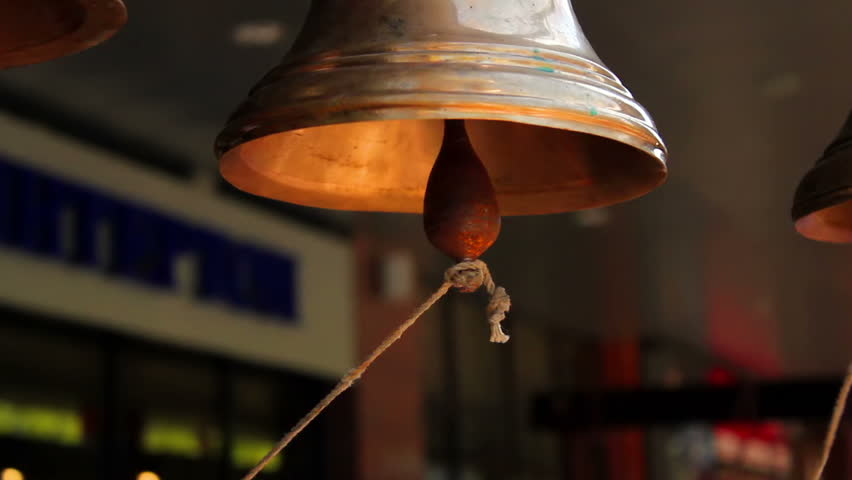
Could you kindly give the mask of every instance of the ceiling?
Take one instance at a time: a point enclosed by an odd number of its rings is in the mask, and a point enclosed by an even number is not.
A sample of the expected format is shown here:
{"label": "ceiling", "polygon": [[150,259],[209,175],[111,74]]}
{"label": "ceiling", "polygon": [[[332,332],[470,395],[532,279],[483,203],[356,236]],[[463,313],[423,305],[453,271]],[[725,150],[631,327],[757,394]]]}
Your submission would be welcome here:
{"label": "ceiling", "polygon": [[[852,322],[845,321],[852,309],[852,250],[803,240],[793,232],[788,212],[795,184],[839,128],[852,103],[852,3],[847,0],[801,1],[718,0],[713,2],[598,0],[575,0],[574,7],[597,53],[652,113],[670,149],[670,178],[665,186],[637,201],[607,210],[601,224],[588,214],[506,219],[501,240],[487,258],[501,283],[509,288],[521,318],[610,337],[635,328],[650,336],[672,338],[763,364],[767,373],[835,372],[852,356]],[[308,0],[183,1],[127,0],[130,22],[114,39],[95,49],[59,61],[1,72],[0,86],[75,113],[173,153],[171,161],[187,163],[208,174],[216,171],[211,145],[225,119],[255,81],[286,52],[307,12]],[[597,321],[592,294],[608,285],[610,277],[599,272],[609,258],[611,272],[632,265],[627,287],[641,293],[639,319],[617,327]],[[407,231],[419,252],[429,253],[415,217],[380,215],[362,217],[314,211],[344,223],[360,218],[377,231]],[[234,39],[246,24],[264,27],[253,45]]]}

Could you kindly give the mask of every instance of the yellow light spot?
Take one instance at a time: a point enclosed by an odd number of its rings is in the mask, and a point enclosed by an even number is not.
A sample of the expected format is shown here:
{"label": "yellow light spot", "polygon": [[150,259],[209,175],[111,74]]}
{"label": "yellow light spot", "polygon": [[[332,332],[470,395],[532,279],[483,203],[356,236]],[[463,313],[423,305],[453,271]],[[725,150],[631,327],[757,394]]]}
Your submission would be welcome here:
{"label": "yellow light spot", "polygon": [[148,471],[144,471],[144,472],[139,473],[137,477],[137,480],[160,480],[160,477],[156,474],[152,472]]}
{"label": "yellow light spot", "polygon": [[13,468],[5,468],[0,475],[0,480],[24,480],[24,477],[21,471]]}

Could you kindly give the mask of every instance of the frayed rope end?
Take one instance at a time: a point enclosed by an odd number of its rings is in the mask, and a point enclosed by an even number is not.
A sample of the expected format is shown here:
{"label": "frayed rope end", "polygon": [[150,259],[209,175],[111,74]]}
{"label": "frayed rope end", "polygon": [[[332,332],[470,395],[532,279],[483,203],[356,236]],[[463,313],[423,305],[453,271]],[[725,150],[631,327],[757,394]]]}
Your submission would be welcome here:
{"label": "frayed rope end", "polygon": [[445,274],[445,281],[449,283],[454,287],[464,292],[472,292],[484,285],[488,293],[491,297],[487,309],[491,331],[490,342],[495,343],[507,343],[511,337],[503,331],[501,324],[511,306],[511,300],[504,287],[496,287],[486,263],[478,260],[460,262],[447,270]]}

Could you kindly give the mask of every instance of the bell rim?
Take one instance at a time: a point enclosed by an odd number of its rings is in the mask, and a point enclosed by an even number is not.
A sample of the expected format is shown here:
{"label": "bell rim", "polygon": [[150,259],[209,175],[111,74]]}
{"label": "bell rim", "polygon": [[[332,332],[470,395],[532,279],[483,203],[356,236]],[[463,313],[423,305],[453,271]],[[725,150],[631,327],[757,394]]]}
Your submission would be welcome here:
{"label": "bell rim", "polygon": [[[542,108],[514,107],[513,112],[499,113],[495,108],[473,107],[466,101],[463,107],[447,101],[444,94],[442,102],[427,102],[420,95],[420,101],[379,102],[383,99],[388,100],[387,96],[359,99],[358,103],[367,104],[369,108],[345,108],[321,118],[310,116],[310,105],[277,116],[264,116],[255,120],[244,118],[235,124],[231,123],[216,137],[215,154],[219,159],[228,151],[239,145],[270,135],[295,130],[339,124],[363,122],[378,122],[390,120],[485,120],[504,121],[579,132],[619,141],[656,157],[665,165],[668,153],[667,148],[656,128],[643,122],[636,121],[632,117],[597,111],[592,115],[588,111],[560,110],[561,115],[541,115]],[[617,137],[603,133],[615,131],[619,127],[634,134]],[[649,139],[644,142],[636,141],[637,137]],[[601,125],[599,129],[589,127]],[[554,108],[547,112],[557,112]]]}
{"label": "bell rim", "polygon": [[[848,139],[841,138],[832,142],[821,157],[805,174],[800,181],[794,193],[793,205],[791,209],[791,217],[795,221],[809,214],[835,205],[844,201],[843,196],[848,190],[852,199],[852,142]],[[850,181],[845,184],[836,180],[849,177]],[[832,188],[823,188],[828,186]]]}
{"label": "bell rim", "polygon": [[31,65],[45,62],[81,52],[104,42],[114,36],[127,22],[127,11],[126,6],[122,0],[82,0],[79,2],[86,13],[84,21],[71,32],[35,45],[28,46],[21,49],[0,52],[0,70],[7,68]]}
{"label": "bell rim", "polygon": [[830,192],[812,196],[801,200],[797,200],[791,210],[791,216],[792,220],[797,221],[807,216],[817,212],[843,203],[852,200],[852,186],[844,186]]}
{"label": "bell rim", "polygon": [[[381,119],[367,120],[378,122],[389,120],[445,120],[452,119],[504,121],[594,135],[615,142],[619,142],[644,154],[642,158],[649,163],[649,168],[657,168],[654,181],[632,191],[628,194],[613,200],[590,204],[582,208],[569,210],[557,208],[550,210],[535,209],[527,210],[511,210],[500,208],[503,216],[541,215],[562,213],[604,207],[637,199],[661,186],[667,180],[668,170],[666,162],[667,152],[664,143],[622,141],[611,136],[598,134],[588,130],[588,123],[576,123],[564,121],[561,127],[557,127],[541,118],[526,118],[523,122],[516,118],[496,117],[492,114],[476,115],[465,109],[464,114],[448,115],[450,108],[446,106],[428,115],[421,109],[416,116],[390,115]],[[217,148],[220,174],[235,187],[248,193],[287,202],[287,198],[275,195],[273,191],[257,192],[258,181],[270,179],[237,159],[229,159],[227,154],[232,148],[222,149]],[[308,205],[317,208],[330,208],[338,210],[373,212],[421,213],[421,209],[415,208],[404,210],[386,210],[379,208],[341,208],[338,203],[331,201],[325,205],[320,201],[314,201]],[[237,143],[234,147],[266,136],[293,130],[292,128],[278,129],[273,128],[271,132]],[[321,126],[352,122],[347,120],[337,122],[324,122],[312,126]],[[659,138],[654,130],[654,137]],[[252,177],[251,181],[245,180]]]}
{"label": "bell rim", "polygon": [[830,224],[822,215],[825,211],[843,204],[852,201],[852,184],[839,184],[828,190],[819,187],[826,178],[836,179],[841,177],[838,166],[849,164],[849,160],[837,150],[831,155],[821,158],[811,170],[807,172],[800,182],[795,192],[793,204],[790,213],[796,231],[805,238],[822,242],[839,244],[852,242],[852,231],[847,230]]}
{"label": "bell rim", "polygon": [[[254,140],[288,131],[347,123],[388,120],[430,120],[453,119],[503,121],[583,133],[623,144],[638,151],[646,165],[641,167],[646,175],[636,186],[612,201],[598,201],[576,208],[556,208],[549,211],[504,211],[508,215],[546,214],[600,207],[635,199],[653,190],[666,180],[667,149],[649,113],[631,95],[614,74],[597,62],[575,54],[527,45],[499,45],[464,42],[409,42],[404,44],[289,58],[268,73],[251,89],[249,96],[231,117],[217,138],[214,148],[223,176],[238,188],[257,194],[253,185],[240,185],[237,177],[256,175],[255,182],[264,183],[263,174],[227,161],[227,152]],[[341,209],[339,201],[328,207],[320,202],[309,204],[316,207]],[[259,194],[287,202],[284,194],[272,195],[268,192]],[[384,211],[380,208],[359,208],[349,210]],[[415,213],[420,211],[413,206],[406,210],[391,210]],[[493,88],[483,90],[479,86],[483,80]]]}
{"label": "bell rim", "polygon": [[845,244],[852,243],[852,230],[833,225],[826,221],[820,213],[852,201],[852,187],[846,187],[834,192],[795,206],[792,214],[795,231],[807,239],[826,243],[839,244]]}
{"label": "bell rim", "polygon": [[[809,171],[801,179],[795,191],[792,208],[790,212],[796,231],[806,238],[829,243],[852,243],[852,229],[846,229],[827,221],[825,217],[831,215],[827,210],[837,207],[852,200],[852,112],[851,110],[838,135],[825,149],[823,154]],[[848,218],[848,212],[843,215]]]}

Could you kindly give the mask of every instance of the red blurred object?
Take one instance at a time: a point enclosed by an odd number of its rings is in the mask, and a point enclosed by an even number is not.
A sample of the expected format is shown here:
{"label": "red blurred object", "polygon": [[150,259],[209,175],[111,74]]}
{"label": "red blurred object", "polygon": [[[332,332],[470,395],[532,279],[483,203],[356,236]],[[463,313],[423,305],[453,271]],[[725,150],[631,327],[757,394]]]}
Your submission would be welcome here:
{"label": "red blurred object", "polygon": [[[781,471],[785,473],[789,468],[788,453],[790,449],[790,440],[783,424],[778,422],[727,422],[714,425],[713,431],[716,438],[717,452],[718,456],[723,463],[741,463],[750,468],[773,471]],[[719,386],[728,386],[738,383],[738,379],[732,372],[720,367],[714,367],[709,370],[706,376],[708,384]]]}

